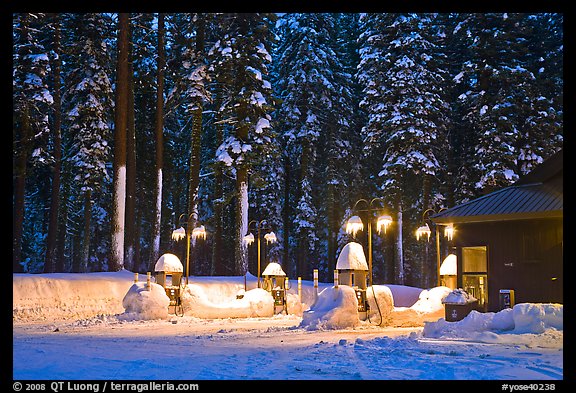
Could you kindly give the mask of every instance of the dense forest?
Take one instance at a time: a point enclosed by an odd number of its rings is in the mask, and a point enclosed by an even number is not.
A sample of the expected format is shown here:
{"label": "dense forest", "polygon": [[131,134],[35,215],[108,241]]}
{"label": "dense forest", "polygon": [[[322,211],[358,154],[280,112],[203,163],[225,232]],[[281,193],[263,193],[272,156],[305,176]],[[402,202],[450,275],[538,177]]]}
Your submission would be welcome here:
{"label": "dense forest", "polygon": [[[321,281],[329,281],[341,248],[352,239],[367,247],[367,227],[353,237],[344,231],[347,220],[354,215],[374,221],[376,210],[391,215],[393,222],[384,233],[373,232],[374,283],[393,283],[427,287],[436,285],[435,243],[415,239],[415,230],[428,219],[428,214],[511,184],[563,146],[563,14],[493,13],[286,13],[18,13],[13,15],[13,272],[151,271],[161,253],[172,252],[186,259],[186,241],[171,239],[173,229],[205,226],[206,238],[193,238],[190,250],[190,275],[256,275],[257,247],[241,241],[250,232],[262,238],[262,270],[268,261],[278,261],[290,278],[312,279],[313,269],[319,269]],[[451,243],[442,237],[442,255],[449,253]],[[278,239],[272,244],[262,237],[272,230]]]}

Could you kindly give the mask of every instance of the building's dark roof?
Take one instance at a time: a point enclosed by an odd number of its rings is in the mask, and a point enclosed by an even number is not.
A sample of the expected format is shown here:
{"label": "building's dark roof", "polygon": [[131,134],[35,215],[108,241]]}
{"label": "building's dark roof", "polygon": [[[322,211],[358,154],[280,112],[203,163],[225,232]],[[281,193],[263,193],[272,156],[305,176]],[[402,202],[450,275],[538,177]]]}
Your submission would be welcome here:
{"label": "building's dark roof", "polygon": [[563,151],[561,150],[510,186],[448,209],[430,217],[433,221],[440,224],[527,219],[536,218],[563,217]]}

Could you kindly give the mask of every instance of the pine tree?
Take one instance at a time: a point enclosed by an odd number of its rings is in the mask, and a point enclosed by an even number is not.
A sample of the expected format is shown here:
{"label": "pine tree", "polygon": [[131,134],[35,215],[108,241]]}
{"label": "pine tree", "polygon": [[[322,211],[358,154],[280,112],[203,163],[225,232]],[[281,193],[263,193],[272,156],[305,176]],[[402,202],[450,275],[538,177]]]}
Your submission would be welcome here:
{"label": "pine tree", "polygon": [[50,70],[48,53],[39,40],[39,34],[45,21],[45,14],[13,14],[13,38],[14,42],[13,63],[13,143],[14,159],[13,168],[14,186],[13,225],[13,268],[15,272],[22,271],[22,239],[25,210],[25,194],[28,163],[37,164],[52,162],[46,141],[49,134],[48,117],[48,109],[53,102],[53,98],[47,86],[47,80]]}
{"label": "pine tree", "polygon": [[266,79],[268,72],[268,66],[272,61],[269,51],[271,39],[271,24],[276,16],[272,14],[222,14],[219,19],[222,36],[210,50],[210,55],[217,59],[214,68],[219,82],[228,85],[222,109],[229,116],[227,121],[232,131],[218,148],[217,158],[233,168],[235,176],[235,251],[236,273],[243,275],[248,271],[246,248],[242,240],[248,229],[248,174],[257,158],[265,154],[271,141],[271,95],[272,91],[270,82]]}
{"label": "pine tree", "polygon": [[[359,79],[364,85],[365,99],[360,103],[368,115],[368,123],[364,129],[367,156],[377,159],[381,157],[383,163],[378,175],[381,179],[380,188],[385,198],[392,203],[396,211],[401,212],[401,206],[410,206],[417,194],[406,192],[407,184],[421,183],[420,193],[423,203],[422,212],[430,205],[431,179],[442,169],[437,157],[439,146],[444,146],[448,108],[442,88],[446,74],[437,61],[443,54],[439,49],[442,36],[437,34],[433,24],[435,16],[426,14],[388,14],[384,15],[367,15],[363,18],[364,32],[362,36],[361,61],[359,68]],[[404,279],[402,272],[403,260],[397,260],[397,279],[401,284]],[[399,236],[396,243],[402,244]]]}
{"label": "pine tree", "polygon": [[110,116],[112,104],[112,84],[109,78],[109,51],[105,40],[108,36],[109,23],[99,14],[69,14],[67,20],[67,29],[74,30],[73,45],[69,48],[75,67],[68,76],[70,82],[68,90],[63,100],[67,102],[67,124],[74,140],[72,160],[75,172],[74,180],[80,187],[84,200],[84,220],[81,263],[74,270],[86,272],[88,267],[91,238],[92,194],[100,188],[109,176],[106,166],[110,159]]}

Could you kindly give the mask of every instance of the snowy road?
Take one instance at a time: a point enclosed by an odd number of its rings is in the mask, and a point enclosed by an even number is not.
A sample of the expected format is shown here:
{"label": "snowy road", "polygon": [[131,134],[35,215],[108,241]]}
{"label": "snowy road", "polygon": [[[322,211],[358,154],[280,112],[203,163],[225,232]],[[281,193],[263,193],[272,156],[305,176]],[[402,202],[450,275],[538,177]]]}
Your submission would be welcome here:
{"label": "snowy road", "polygon": [[525,339],[518,341],[518,335],[511,335],[509,342],[492,343],[434,339],[422,337],[422,328],[397,328],[363,325],[354,329],[326,330],[306,330],[298,327],[301,317],[280,315],[273,318],[255,318],[216,320],[205,320],[192,317],[174,317],[170,320],[144,321],[120,321],[114,317],[94,318],[69,322],[29,323],[13,324],[14,379],[167,380],[412,380],[558,380],[563,378],[563,350],[557,346],[558,337],[550,337],[550,344],[529,345]]}

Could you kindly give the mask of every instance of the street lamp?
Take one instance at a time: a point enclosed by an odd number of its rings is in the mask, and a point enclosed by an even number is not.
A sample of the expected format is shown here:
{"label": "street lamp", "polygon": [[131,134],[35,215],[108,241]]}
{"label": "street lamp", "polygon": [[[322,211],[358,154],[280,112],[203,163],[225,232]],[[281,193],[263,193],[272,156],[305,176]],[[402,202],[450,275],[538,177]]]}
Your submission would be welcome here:
{"label": "street lamp", "polygon": [[[380,198],[375,197],[370,202],[365,199],[359,199],[353,206],[352,211],[361,212],[368,212],[370,216],[368,220],[368,256],[369,278],[369,286],[372,286],[372,217],[372,213],[377,213],[385,209],[382,207],[377,207],[373,206],[374,202],[378,201],[383,204],[385,202]],[[357,232],[364,229],[364,224],[359,216],[355,215],[350,217],[346,225],[346,232],[353,235],[355,237]],[[387,214],[382,214],[377,217],[376,228],[379,235],[383,229],[385,235],[387,231],[387,228],[391,225],[393,221],[391,216]],[[364,203],[367,207],[364,209],[356,209],[359,203]]]}
{"label": "street lamp", "polygon": [[[259,289],[261,287],[260,280],[261,264],[260,260],[261,250],[261,230],[269,230],[272,228],[262,228],[266,220],[256,221],[258,220],[251,220],[248,225],[248,232],[252,224],[256,224],[257,236],[257,284]],[[265,238],[267,244],[276,242],[277,238],[274,232],[270,231],[264,235],[264,240]],[[253,244],[255,239],[254,235],[251,233],[247,233],[243,238],[244,244],[249,245]]]}
{"label": "street lamp", "polygon": [[[188,285],[189,277],[190,243],[190,238],[194,239],[194,244],[196,239],[206,239],[206,231],[204,226],[200,225],[199,227],[195,227],[191,232],[190,230],[186,231],[183,226],[181,226],[173,231],[171,236],[173,240],[178,241],[186,237],[187,244],[186,255],[186,285]],[[189,228],[192,222],[193,212],[187,218],[186,222],[180,225],[185,225]],[[181,222],[182,218],[186,217],[186,214],[181,214],[177,222]]]}
{"label": "street lamp", "polygon": [[[416,237],[418,241],[425,236],[427,241],[429,241],[431,233],[431,230],[427,222],[433,222],[428,218],[432,214],[438,213],[433,209],[428,209],[423,213],[422,218],[425,224],[421,226],[416,230]],[[437,286],[441,286],[440,265],[441,267],[440,244],[440,232],[438,226],[440,224],[435,224],[436,240],[436,248],[437,270]],[[453,225],[449,224],[445,230],[445,236],[448,240],[452,240],[454,232]],[[437,212],[439,213],[447,208],[442,208]]]}

